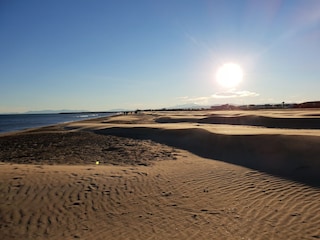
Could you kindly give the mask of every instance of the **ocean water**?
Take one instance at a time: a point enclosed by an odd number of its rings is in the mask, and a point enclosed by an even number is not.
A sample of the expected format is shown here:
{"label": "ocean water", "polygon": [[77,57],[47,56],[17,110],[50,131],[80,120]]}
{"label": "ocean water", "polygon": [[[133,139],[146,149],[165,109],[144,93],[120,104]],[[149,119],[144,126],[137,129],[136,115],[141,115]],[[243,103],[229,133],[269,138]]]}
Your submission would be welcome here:
{"label": "ocean water", "polygon": [[71,122],[109,116],[117,114],[115,113],[73,113],[71,114],[10,114],[0,115],[0,134],[10,132],[22,130],[39,127],[48,126],[61,123]]}

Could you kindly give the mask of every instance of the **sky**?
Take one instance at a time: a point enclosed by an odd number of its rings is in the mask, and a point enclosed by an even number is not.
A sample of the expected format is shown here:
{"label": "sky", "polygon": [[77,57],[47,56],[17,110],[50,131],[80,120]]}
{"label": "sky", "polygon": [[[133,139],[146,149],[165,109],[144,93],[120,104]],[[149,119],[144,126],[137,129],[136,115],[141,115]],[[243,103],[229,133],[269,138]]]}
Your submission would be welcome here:
{"label": "sky", "polygon": [[[227,103],[232,104],[254,104],[313,101],[320,100],[320,0],[135,0],[108,0],[104,1],[92,0],[38,0],[0,0],[0,113],[21,112],[46,109],[55,110],[63,109],[101,111],[116,109],[153,109],[193,103],[208,106]],[[236,86],[228,89],[217,82],[216,75],[219,68],[226,63],[236,63],[243,69],[243,80]]]}

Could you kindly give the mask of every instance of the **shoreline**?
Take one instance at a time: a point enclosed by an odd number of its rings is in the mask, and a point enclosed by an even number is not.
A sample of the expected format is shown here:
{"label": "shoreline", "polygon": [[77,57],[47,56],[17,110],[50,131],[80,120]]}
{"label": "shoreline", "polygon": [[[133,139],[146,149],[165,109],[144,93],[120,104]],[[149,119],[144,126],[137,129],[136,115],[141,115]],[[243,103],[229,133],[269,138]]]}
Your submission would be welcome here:
{"label": "shoreline", "polygon": [[[29,116],[27,117],[34,116],[57,116],[66,114],[67,116],[70,115],[80,115],[75,118],[80,118],[67,121],[64,121],[68,119],[65,119],[63,122],[60,118],[59,122],[53,123],[38,123],[39,126],[22,127],[20,126],[16,127],[12,127],[12,129],[8,130],[2,130],[0,133],[0,137],[6,135],[13,133],[17,133],[32,130],[30,131],[35,130],[46,127],[51,127],[62,124],[76,122],[80,122],[92,119],[107,117],[107,116],[95,116],[93,117],[87,116],[86,119],[82,119],[81,115],[85,114],[83,113],[49,113],[45,114],[10,114],[2,115],[8,117],[13,116],[17,116],[22,117],[25,115]],[[109,112],[100,112],[106,114],[111,114],[109,116],[115,116],[120,114]],[[26,122],[22,124],[26,125]],[[10,118],[9,121],[11,121]]]}

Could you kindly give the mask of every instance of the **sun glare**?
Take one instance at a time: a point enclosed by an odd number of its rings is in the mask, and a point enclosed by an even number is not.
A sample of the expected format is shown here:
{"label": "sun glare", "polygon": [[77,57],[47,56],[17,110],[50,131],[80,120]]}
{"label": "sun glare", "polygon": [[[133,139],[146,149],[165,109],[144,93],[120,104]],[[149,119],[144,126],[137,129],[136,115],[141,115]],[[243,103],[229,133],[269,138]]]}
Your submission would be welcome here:
{"label": "sun glare", "polygon": [[219,68],[216,74],[216,79],[218,83],[222,86],[227,88],[231,88],[235,87],[242,81],[243,77],[243,71],[241,67],[237,64],[233,63],[225,63]]}

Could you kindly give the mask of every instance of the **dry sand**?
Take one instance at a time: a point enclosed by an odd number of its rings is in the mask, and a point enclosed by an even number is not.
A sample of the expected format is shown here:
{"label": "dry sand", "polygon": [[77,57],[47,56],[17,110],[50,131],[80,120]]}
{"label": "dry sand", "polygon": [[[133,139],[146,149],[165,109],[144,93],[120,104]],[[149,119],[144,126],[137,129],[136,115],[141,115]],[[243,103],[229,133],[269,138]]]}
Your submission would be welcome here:
{"label": "dry sand", "polygon": [[212,239],[320,239],[320,131],[318,127],[320,116],[320,110],[306,111],[287,111],[153,112],[91,120],[37,129],[0,136],[0,239]]}

